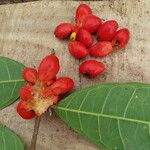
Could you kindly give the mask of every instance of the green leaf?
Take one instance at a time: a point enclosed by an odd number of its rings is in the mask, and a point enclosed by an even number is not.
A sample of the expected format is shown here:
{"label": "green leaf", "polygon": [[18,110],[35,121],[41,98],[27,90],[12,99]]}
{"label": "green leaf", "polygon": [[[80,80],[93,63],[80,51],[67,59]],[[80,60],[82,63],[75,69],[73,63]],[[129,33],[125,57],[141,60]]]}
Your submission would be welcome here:
{"label": "green leaf", "polygon": [[8,58],[2,57],[0,57],[0,109],[2,109],[14,102],[18,97],[18,94],[19,90],[24,84],[25,83],[23,79],[22,78],[22,71],[23,71],[25,67],[22,64]]}
{"label": "green leaf", "polygon": [[0,150],[24,150],[24,146],[22,142],[19,137],[8,128],[4,127],[1,127],[0,125]]}
{"label": "green leaf", "polygon": [[127,84],[124,83],[120,84],[105,84],[83,89],[79,91],[72,94],[59,103],[55,110],[60,117],[71,127],[85,137],[100,147],[107,150],[150,150],[150,85],[146,84],[135,83],[131,83]]}

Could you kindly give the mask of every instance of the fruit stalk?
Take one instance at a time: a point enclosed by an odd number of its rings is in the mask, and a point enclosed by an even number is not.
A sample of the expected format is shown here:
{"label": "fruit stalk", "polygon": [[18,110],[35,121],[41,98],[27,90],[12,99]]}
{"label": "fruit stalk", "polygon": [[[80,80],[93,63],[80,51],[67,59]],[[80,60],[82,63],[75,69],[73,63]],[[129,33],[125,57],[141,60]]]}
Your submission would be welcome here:
{"label": "fruit stalk", "polygon": [[30,150],[36,150],[36,143],[39,130],[40,123],[41,119],[41,116],[39,116],[35,118],[34,132],[33,133],[30,147]]}

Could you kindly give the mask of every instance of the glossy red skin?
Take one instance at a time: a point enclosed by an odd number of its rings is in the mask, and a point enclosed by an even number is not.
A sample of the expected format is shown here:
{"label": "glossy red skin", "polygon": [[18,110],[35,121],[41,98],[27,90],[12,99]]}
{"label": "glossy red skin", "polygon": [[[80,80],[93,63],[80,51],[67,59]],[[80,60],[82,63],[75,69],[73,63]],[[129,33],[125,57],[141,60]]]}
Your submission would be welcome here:
{"label": "glossy red skin", "polygon": [[[47,108],[51,106],[57,104],[60,99],[59,95],[68,92],[74,87],[74,83],[72,79],[65,77],[61,77],[63,78],[56,79],[56,74],[58,73],[59,69],[59,61],[57,57],[53,55],[49,55],[45,57],[41,62],[38,69],[38,74],[36,79],[35,84],[26,85],[20,89],[20,98],[21,100],[16,108],[18,113],[22,118],[27,119],[31,119],[35,117],[35,116],[39,116],[46,111]],[[26,75],[30,76],[31,72],[26,69],[25,73],[30,73]],[[47,101],[47,103],[44,102]]]}
{"label": "glossy red skin", "polygon": [[105,65],[101,62],[99,62],[95,60],[88,60],[86,61],[81,64],[80,63],[79,71],[83,74],[88,75],[92,78],[93,78],[99,75],[103,72],[104,72],[105,68]]}
{"label": "glossy red skin", "polygon": [[92,10],[91,9],[88,5],[84,4],[80,4],[77,9],[76,11],[76,15],[75,19],[76,23],[80,22],[82,20],[80,20],[82,16],[90,14],[92,14]]}
{"label": "glossy red skin", "polygon": [[32,91],[32,86],[28,85],[26,85],[22,87],[20,91],[20,96],[21,100],[25,101],[30,100],[34,99],[33,98],[32,96],[32,92],[31,89]]}
{"label": "glossy red skin", "polygon": [[26,80],[26,81],[31,83],[34,84],[36,82],[37,78],[37,71],[35,69],[31,68],[26,68],[23,72],[22,77],[23,75],[24,80]]}
{"label": "glossy red skin", "polygon": [[112,39],[116,33],[116,32],[118,28],[119,27],[117,22],[114,20],[110,20],[108,21],[107,21],[101,25],[100,26],[98,30],[97,35],[98,39],[102,41],[108,41],[112,40]]}
{"label": "glossy red skin", "polygon": [[80,28],[78,25],[73,25],[72,28],[72,32],[78,33],[78,32]]}
{"label": "glossy red skin", "polygon": [[80,43],[82,42],[75,41],[71,41],[70,43],[69,41],[68,47],[70,54],[76,58],[80,59],[84,58],[88,55],[88,51],[84,44]]}
{"label": "glossy red skin", "polygon": [[35,117],[36,116],[34,112],[35,111],[30,111],[25,101],[20,101],[17,106],[17,113],[24,119],[31,119]]}
{"label": "glossy red skin", "polygon": [[57,26],[54,32],[55,36],[59,39],[65,39],[66,38],[71,34],[72,30],[72,25],[69,23],[61,23],[61,24]]}
{"label": "glossy red skin", "polygon": [[[119,49],[125,48],[128,42],[130,37],[130,33],[128,29],[127,28],[123,28],[125,29],[122,29],[116,32],[116,33],[112,40],[112,44],[114,48]],[[119,45],[116,43],[119,42]]]}
{"label": "glossy red skin", "polygon": [[57,79],[50,87],[53,92],[57,95],[64,94],[68,92],[73,89],[74,85],[74,83],[72,79],[67,77],[62,77],[58,79]]}
{"label": "glossy red skin", "polygon": [[53,102],[55,105],[60,99],[60,98],[57,94],[53,92],[51,88],[49,86],[43,89],[41,94],[44,99],[47,100],[45,99],[49,98],[54,101]]}
{"label": "glossy red skin", "polygon": [[77,34],[77,41],[81,42],[82,43],[87,47],[91,46],[93,42],[93,38],[91,34],[86,30],[84,29],[80,29]]}
{"label": "glossy red skin", "polygon": [[53,79],[47,82],[47,86],[48,86],[52,85],[56,80],[57,79],[56,75]]}
{"label": "glossy red skin", "polygon": [[104,57],[111,53],[113,50],[111,42],[107,41],[101,41],[103,42],[98,42],[93,45],[88,49],[91,56],[98,57]]}
{"label": "glossy red skin", "polygon": [[101,19],[94,15],[88,15],[84,17],[83,17],[81,25],[81,27],[87,30],[92,34],[96,32],[97,32],[98,29],[101,24]]}
{"label": "glossy red skin", "polygon": [[55,78],[55,77],[58,72],[60,67],[58,58],[54,55],[49,55],[45,57],[41,62],[38,69],[38,76],[39,80],[43,82],[44,83],[46,83],[50,81]]}

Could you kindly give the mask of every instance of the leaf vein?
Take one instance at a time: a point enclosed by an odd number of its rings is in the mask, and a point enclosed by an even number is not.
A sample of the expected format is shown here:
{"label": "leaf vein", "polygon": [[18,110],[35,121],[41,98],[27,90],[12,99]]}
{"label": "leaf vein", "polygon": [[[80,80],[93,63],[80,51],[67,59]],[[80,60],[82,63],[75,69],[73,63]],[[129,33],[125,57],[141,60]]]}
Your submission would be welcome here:
{"label": "leaf vein", "polygon": [[80,130],[83,131],[83,129],[81,119],[80,113],[78,113],[78,117],[80,126]]}
{"label": "leaf vein", "polygon": [[5,64],[8,76],[9,80],[11,80],[11,78],[8,66],[6,62],[2,60],[0,61],[3,62]]}
{"label": "leaf vein", "polygon": [[81,103],[79,107],[79,109],[80,111],[87,97],[92,90],[89,90],[84,98]]}
{"label": "leaf vein", "polygon": [[134,89],[133,93],[132,93],[131,97],[128,102],[126,108],[125,106],[125,110],[123,116],[124,118],[126,116],[127,110],[132,100],[135,93],[137,89]]}
{"label": "leaf vein", "polygon": [[100,124],[99,115],[98,117],[98,129],[99,139],[101,142],[101,137],[100,128]]}
{"label": "leaf vein", "polygon": [[68,115],[67,111],[65,111],[66,117],[66,121],[69,122]]}
{"label": "leaf vein", "polygon": [[72,97],[65,107],[66,108],[68,108],[72,100],[75,96],[76,95],[72,96]]}
{"label": "leaf vein", "polygon": [[125,145],[121,131],[120,127],[120,123],[118,119],[117,121],[119,134],[123,145],[124,150],[126,149],[125,146]]}
{"label": "leaf vein", "polygon": [[[0,106],[6,105],[4,104],[8,103],[8,101],[12,102],[10,101],[13,95],[16,85],[17,85],[16,82],[15,83],[10,96],[8,99],[4,99],[6,100],[2,102],[1,101]],[[4,87],[3,86],[3,88],[4,88]]]}
{"label": "leaf vein", "polygon": [[4,137],[4,133],[2,131],[2,137],[4,145],[4,150],[6,150],[6,141]]}
{"label": "leaf vein", "polygon": [[11,93],[10,97],[11,99],[13,95],[17,84],[16,85],[16,81],[15,83]]}
{"label": "leaf vein", "polygon": [[100,145],[102,143],[104,146],[110,149],[110,147],[104,143],[101,137],[101,133],[99,132],[101,132],[100,127],[100,122],[99,117],[97,117],[98,121],[98,129],[99,139]]}
{"label": "leaf vein", "polygon": [[89,115],[98,116],[108,118],[117,119],[127,121],[136,122],[137,123],[150,124],[150,121],[146,121],[140,120],[129,118],[122,117],[109,115],[105,114],[101,114],[97,113],[84,111],[72,109],[60,107],[61,106],[57,106],[57,109],[65,111],[67,111],[79,113]]}
{"label": "leaf vein", "polygon": [[113,86],[115,87],[111,87],[105,99],[100,113],[103,113],[105,106],[109,96],[110,96],[111,91],[116,87],[118,86]]}
{"label": "leaf vein", "polygon": [[8,80],[0,81],[0,84],[7,83],[20,82],[26,82],[22,79],[19,79],[15,80]]}
{"label": "leaf vein", "polygon": [[150,136],[150,123],[148,126],[149,134]]}

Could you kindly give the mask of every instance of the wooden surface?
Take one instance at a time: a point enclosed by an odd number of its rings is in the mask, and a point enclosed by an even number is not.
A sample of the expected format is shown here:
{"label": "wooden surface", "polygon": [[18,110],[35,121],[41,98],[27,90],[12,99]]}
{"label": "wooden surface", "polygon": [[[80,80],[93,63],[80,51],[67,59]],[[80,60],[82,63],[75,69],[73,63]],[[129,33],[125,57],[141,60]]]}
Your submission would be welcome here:
{"label": "wooden surface", "polygon": [[[128,27],[131,32],[131,38],[126,50],[119,51],[103,59],[99,59],[107,65],[107,71],[101,76],[95,79],[88,79],[85,77],[79,75],[78,70],[79,60],[76,60],[69,55],[67,48],[67,41],[60,41],[55,38],[53,34],[54,28],[61,22],[73,22],[74,13],[76,8],[80,2],[59,1],[55,2],[46,1],[9,5],[0,5],[0,55],[9,57],[23,63],[28,66],[36,67],[42,58],[46,55],[50,53],[50,49],[54,48],[58,57],[60,58],[61,66],[61,71],[58,76],[68,76],[73,78],[76,84],[76,89],[82,88],[91,85],[97,84],[103,82],[143,82],[150,83],[150,33],[149,35],[150,27],[150,14],[149,10],[150,4],[150,0],[125,0],[121,1],[117,0],[109,1],[85,2],[93,8],[93,12],[100,17],[106,19],[113,19],[117,20],[121,27]],[[55,114],[51,118],[47,112],[42,118],[37,143],[37,150],[98,150],[98,148],[67,127]],[[15,110],[16,103],[4,109],[0,113],[0,122],[11,128],[13,130],[22,138],[28,149],[30,144],[32,134],[34,125],[34,120],[28,121],[21,119],[17,114]]]}

